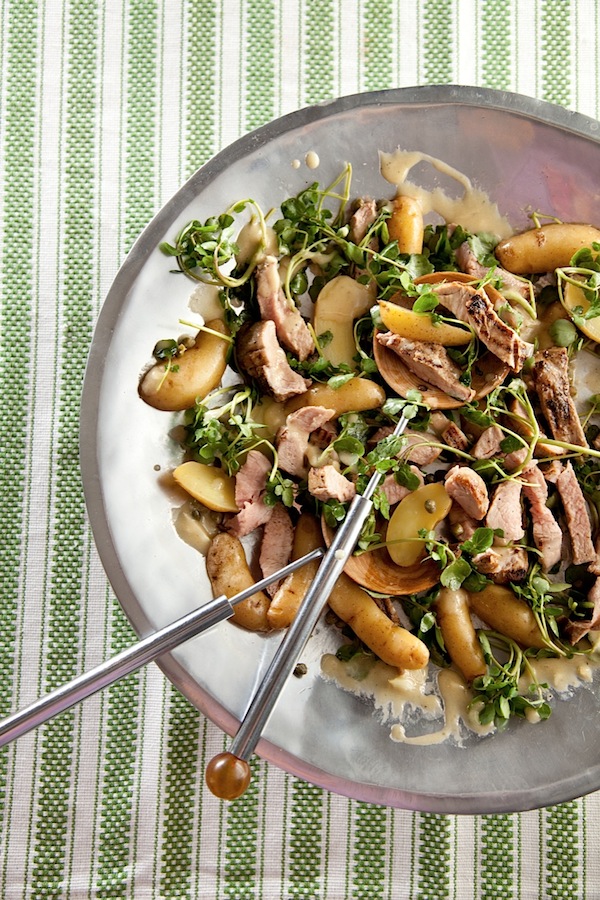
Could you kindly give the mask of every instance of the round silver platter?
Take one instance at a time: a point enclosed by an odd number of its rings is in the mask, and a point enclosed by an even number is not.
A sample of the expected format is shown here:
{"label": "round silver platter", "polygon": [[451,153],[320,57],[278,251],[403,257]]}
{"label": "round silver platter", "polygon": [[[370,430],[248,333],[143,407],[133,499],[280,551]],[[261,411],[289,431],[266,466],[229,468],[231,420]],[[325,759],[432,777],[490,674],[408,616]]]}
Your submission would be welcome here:
{"label": "round silver platter", "polygon": [[[171,520],[175,499],[164,486],[164,473],[180,461],[180,449],[168,435],[180,417],[151,409],[139,399],[136,386],[157,340],[180,334],[179,318],[190,318],[189,299],[194,283],[171,273],[172,263],[158,248],[161,241],[171,240],[188,220],[220,213],[232,202],[250,195],[266,210],[315,180],[328,185],[349,161],[353,168],[352,196],[390,197],[394,189],[379,174],[378,151],[417,150],[439,158],[462,172],[489,194],[516,230],[528,227],[527,213],[533,209],[567,220],[600,224],[600,141],[597,121],[520,95],[456,86],[426,86],[350,96],[288,115],[238,140],[198,170],[146,227],[115,278],[97,323],[84,386],[81,417],[81,458],[85,493],[96,544],[114,590],[136,632],[143,637],[212,597],[202,557],[178,537]],[[518,720],[500,735],[422,747],[396,743],[370,702],[347,693],[320,677],[320,658],[339,642],[324,624],[319,625],[302,656],[309,669],[305,678],[290,678],[257,749],[263,757],[296,776],[355,799],[415,810],[467,814],[518,811],[562,802],[600,788],[600,720],[597,690],[593,686],[580,689],[568,700],[556,701],[551,719],[535,726]],[[278,643],[280,635],[258,636],[225,622],[160,660],[161,668],[182,693],[224,731],[234,733]],[[417,176],[426,189],[439,185],[439,174],[425,167]],[[320,158],[317,170],[291,166],[312,150]]]}

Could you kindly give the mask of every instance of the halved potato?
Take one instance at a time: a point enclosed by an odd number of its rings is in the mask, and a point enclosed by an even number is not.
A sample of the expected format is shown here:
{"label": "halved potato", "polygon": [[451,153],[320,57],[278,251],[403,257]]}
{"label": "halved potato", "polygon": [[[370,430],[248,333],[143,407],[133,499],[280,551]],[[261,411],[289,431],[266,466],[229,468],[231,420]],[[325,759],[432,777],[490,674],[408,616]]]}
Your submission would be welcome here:
{"label": "halved potato", "polygon": [[435,482],[423,486],[410,493],[398,504],[389,521],[386,536],[386,544],[389,555],[396,564],[403,567],[413,565],[422,557],[425,547],[425,541],[419,538],[419,531],[423,529],[427,531],[431,530],[448,515],[452,501],[441,483]]}
{"label": "halved potato", "polygon": [[208,508],[220,512],[238,512],[238,507],[235,501],[235,479],[227,474],[221,469],[194,461],[187,461],[178,466],[173,472],[173,479],[189,494]]}
{"label": "halved potato", "polygon": [[[582,289],[576,286],[572,282],[567,282],[563,290],[562,299],[563,305],[568,312],[572,312],[576,308],[580,307],[584,314],[589,309],[590,303],[587,299]],[[600,316],[598,317],[589,319],[577,324],[577,326],[581,332],[594,341],[600,342]]]}
{"label": "halved potato", "polygon": [[392,213],[388,223],[389,239],[397,241],[399,252],[403,254],[422,254],[424,225],[422,207],[418,199],[405,195],[400,195],[395,198],[392,204]]}
{"label": "halved potato", "polygon": [[469,343],[472,338],[472,331],[444,323],[434,324],[429,314],[416,313],[390,301],[380,301],[379,306],[382,322],[388,330],[412,340],[425,341],[442,344],[446,346],[457,346]]}
{"label": "halved potato", "polygon": [[179,411],[188,409],[194,406],[196,398],[203,399],[208,393],[219,385],[225,371],[230,343],[226,338],[229,333],[226,325],[221,319],[215,319],[206,323],[206,327],[217,334],[201,330],[196,337],[195,345],[174,360],[170,368],[168,361],[160,360],[145,373],[139,385],[139,393],[142,399],[152,407],[165,411]]}
{"label": "halved potato", "polygon": [[326,332],[332,332],[332,340],[322,348],[323,356],[334,365],[345,364],[354,368],[356,365],[353,358],[357,353],[354,338],[354,321],[367,314],[375,299],[374,285],[364,285],[349,276],[341,275],[328,282],[320,292],[315,303],[313,319],[313,326],[317,337]]}

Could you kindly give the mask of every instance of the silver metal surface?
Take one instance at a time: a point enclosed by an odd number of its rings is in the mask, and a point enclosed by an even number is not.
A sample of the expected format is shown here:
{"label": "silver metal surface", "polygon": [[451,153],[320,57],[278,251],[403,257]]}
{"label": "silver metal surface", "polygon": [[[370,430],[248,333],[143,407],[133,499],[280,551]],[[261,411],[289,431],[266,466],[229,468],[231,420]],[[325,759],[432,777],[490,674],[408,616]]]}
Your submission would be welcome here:
{"label": "silver metal surface", "polygon": [[257,582],[229,599],[224,595],[208,602],[199,608],[141,640],[125,650],[39,699],[27,707],[0,721],[0,747],[13,741],[104,688],[114,683],[160,656],[233,615],[237,605],[274,582],[284,578],[304,565],[323,556],[323,549],[317,549]]}
{"label": "silver metal surface", "polygon": [[[166,492],[154,468],[169,469],[179,462],[179,448],[167,437],[177,419],[144,407],[137,395],[137,380],[157,340],[179,334],[178,318],[189,319],[190,282],[169,273],[170,265],[157,248],[161,240],[170,240],[190,218],[205,218],[250,193],[267,210],[314,181],[330,184],[346,161],[353,165],[352,196],[390,197],[390,187],[379,173],[378,151],[420,150],[456,167],[490,195],[516,231],[528,227],[531,209],[569,221],[585,221],[600,227],[600,129],[596,121],[548,103],[504,92],[445,84],[356,95],[292,113],[239,140],[209,161],[176,193],[138,239],[110,289],[98,321],[86,376],[82,403],[81,458],[85,494],[97,547],[117,596],[140,637],[196,607],[199,589],[211,592],[201,559],[175,535],[170,516],[177,499]],[[299,777],[359,800],[443,813],[509,812],[558,803],[600,788],[600,714],[596,685],[579,690],[567,701],[556,701],[551,719],[536,726],[514,721],[502,735],[423,748],[392,742],[385,712],[323,680],[320,674],[321,657],[337,648],[331,630],[320,619],[302,654],[309,674],[287,682],[256,751]],[[226,622],[160,659],[160,666],[186,696],[225,731],[234,734],[276,651],[278,638],[250,635]],[[429,190],[440,183],[436,173],[421,167],[411,176]],[[321,159],[318,170],[291,166],[312,149]]]}

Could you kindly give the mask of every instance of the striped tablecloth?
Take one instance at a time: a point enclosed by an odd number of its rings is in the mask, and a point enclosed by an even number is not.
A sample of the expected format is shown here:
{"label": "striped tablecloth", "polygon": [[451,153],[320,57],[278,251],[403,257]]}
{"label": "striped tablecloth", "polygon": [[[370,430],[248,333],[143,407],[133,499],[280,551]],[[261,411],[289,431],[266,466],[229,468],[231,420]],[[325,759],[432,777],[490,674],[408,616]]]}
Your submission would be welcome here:
{"label": "striped tablecloth", "polygon": [[[78,418],[82,380],[95,320],[114,275],[138,233],[192,171],[232,140],[278,115],[340,94],[428,83],[457,83],[517,91],[599,117],[600,4],[595,0],[186,0],[5,0],[0,5],[0,189],[2,301],[0,317],[0,487],[0,712],[6,714],[132,643],[135,637],[105,579],[88,527],[78,465]],[[259,762],[251,791],[238,804],[222,805],[203,788],[204,762],[224,747],[224,738],[152,665],[0,752],[0,897],[5,898],[419,898],[600,898],[599,837],[600,795],[525,814],[454,817],[381,808],[332,795]]]}

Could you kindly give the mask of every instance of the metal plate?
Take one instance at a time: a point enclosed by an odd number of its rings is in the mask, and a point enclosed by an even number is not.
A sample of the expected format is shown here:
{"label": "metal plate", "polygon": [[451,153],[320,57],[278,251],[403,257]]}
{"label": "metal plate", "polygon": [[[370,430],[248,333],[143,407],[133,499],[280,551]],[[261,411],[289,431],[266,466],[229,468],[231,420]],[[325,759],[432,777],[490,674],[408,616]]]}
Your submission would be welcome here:
{"label": "metal plate", "polygon": [[[118,598],[137,633],[143,637],[211,597],[202,558],[176,536],[171,517],[173,498],[161,483],[162,474],[179,461],[178,449],[168,436],[178,417],[150,409],[136,396],[139,376],[157,339],[178,334],[178,318],[189,316],[188,301],[193,286],[185,277],[171,275],[169,261],[157,248],[191,218],[204,219],[249,194],[267,210],[312,181],[328,184],[349,160],[353,167],[352,196],[390,197],[390,186],[379,173],[378,151],[421,150],[463,171],[494,200],[516,230],[528,226],[527,211],[534,208],[566,220],[600,224],[600,152],[599,123],[554,106],[517,95],[472,88],[432,86],[356,95],[290,114],[237,141],[196,172],[146,228],[122,266],[107,297],[96,328],[84,386],[81,419],[81,460],[87,505],[99,553]],[[445,813],[475,813],[517,811],[565,801],[600,787],[600,718],[595,690],[580,689],[569,702],[558,702],[549,721],[535,727],[519,721],[494,737],[422,748],[394,743],[370,704],[319,678],[319,659],[334,646],[328,628],[319,626],[304,653],[309,675],[289,682],[268,725],[258,753],[285,770],[335,792],[378,804]],[[253,636],[226,622],[161,660],[161,667],[187,698],[224,730],[233,734],[274,652],[279,636]],[[290,165],[311,150],[321,162],[316,171]],[[424,187],[436,186],[435,172],[418,172]]]}

